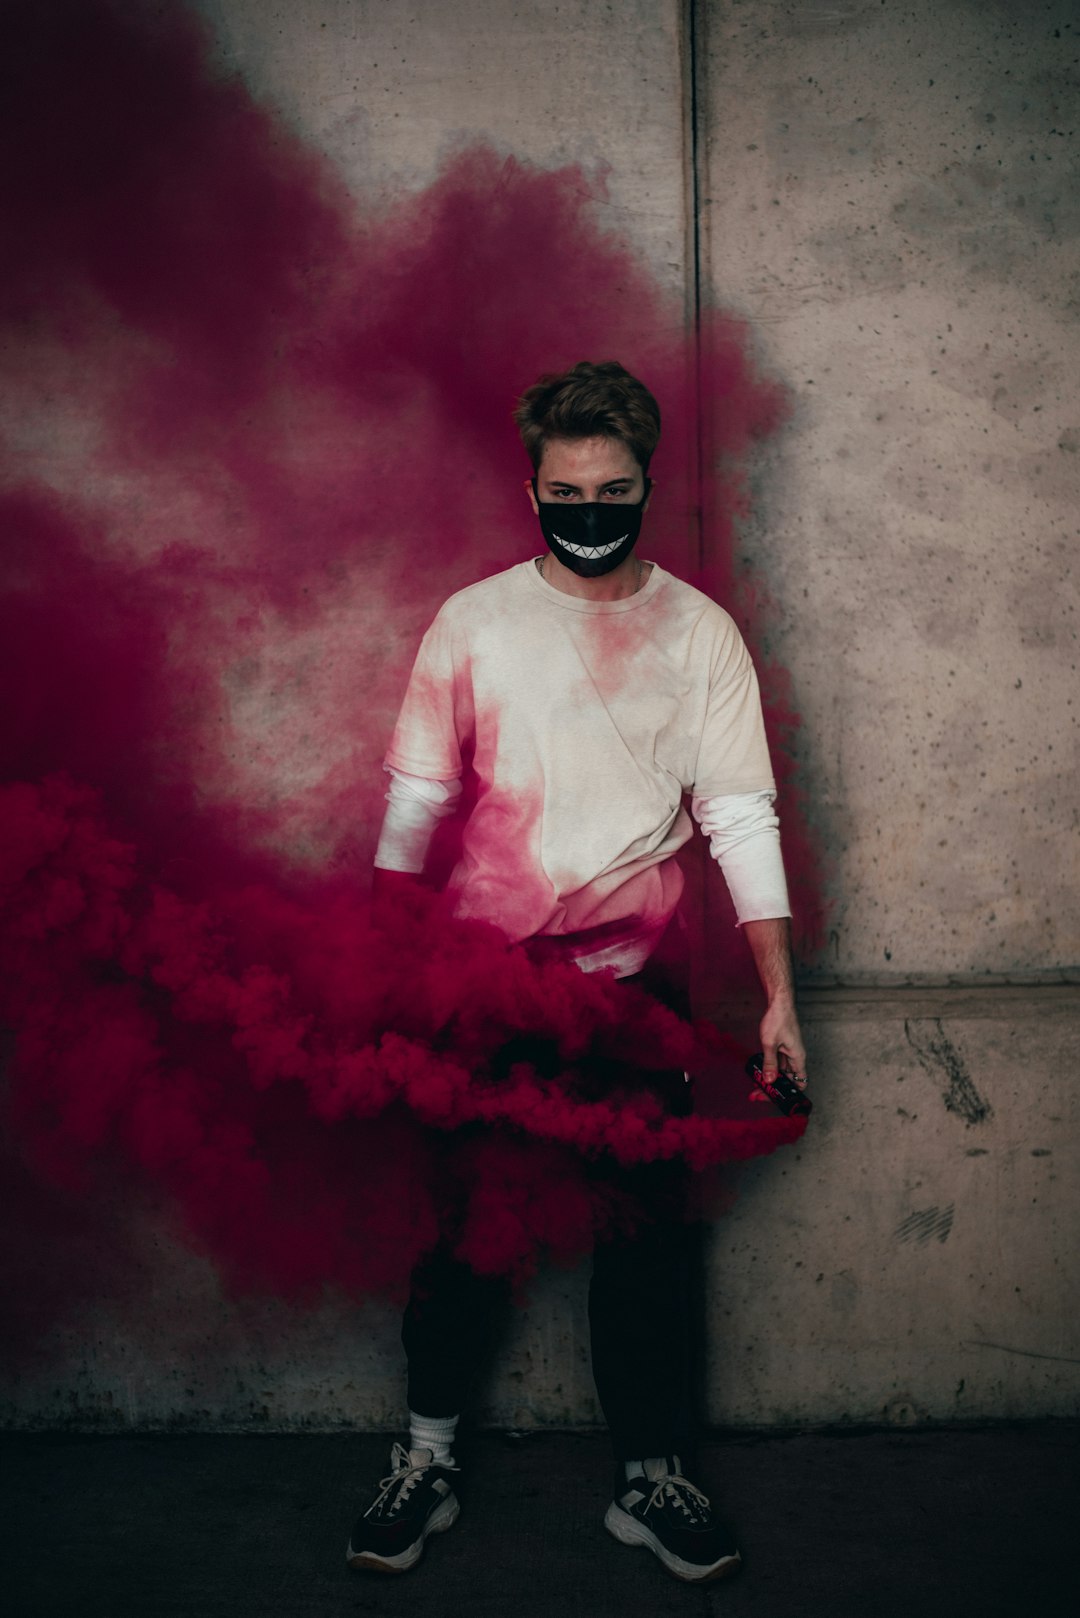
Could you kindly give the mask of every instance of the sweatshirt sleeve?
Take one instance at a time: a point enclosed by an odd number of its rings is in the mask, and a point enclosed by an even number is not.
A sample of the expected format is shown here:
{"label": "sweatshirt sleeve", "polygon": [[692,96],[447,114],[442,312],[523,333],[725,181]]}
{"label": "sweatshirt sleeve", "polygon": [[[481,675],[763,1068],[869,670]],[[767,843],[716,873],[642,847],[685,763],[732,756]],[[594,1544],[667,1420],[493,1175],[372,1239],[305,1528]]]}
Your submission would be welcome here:
{"label": "sweatshirt sleeve", "polygon": [[403,774],[430,780],[450,780],[462,774],[462,746],[473,731],[472,698],[468,659],[451,614],[444,605],[421,642],[385,760],[386,767]]}
{"label": "sweatshirt sleeve", "polygon": [[392,782],[386,796],[387,805],[374,862],[376,868],[418,874],[422,871],[433,834],[439,821],[454,812],[462,787],[460,779],[439,780],[416,777],[387,767]]}
{"label": "sweatshirt sleeve", "polygon": [[717,607],[719,618],[710,671],[708,698],[692,785],[693,795],[703,797],[775,790],[764,725],[757,677],[749,652],[732,618]]}
{"label": "sweatshirt sleeve", "polygon": [[733,900],[739,925],[749,921],[791,916],[791,912],[780,846],[778,818],[773,811],[774,791],[692,798],[692,812],[710,842],[710,851],[721,868]]}

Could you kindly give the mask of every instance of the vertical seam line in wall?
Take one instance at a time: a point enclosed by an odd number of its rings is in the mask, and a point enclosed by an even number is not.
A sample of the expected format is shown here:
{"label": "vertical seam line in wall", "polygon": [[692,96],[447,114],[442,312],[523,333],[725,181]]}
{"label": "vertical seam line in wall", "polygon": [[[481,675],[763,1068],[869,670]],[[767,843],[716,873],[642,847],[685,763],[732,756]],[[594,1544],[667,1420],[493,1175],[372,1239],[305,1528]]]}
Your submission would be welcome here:
{"label": "vertical seam line in wall", "polygon": [[701,0],[683,0],[681,42],[684,118],[684,197],[688,216],[686,235],[687,265],[687,312],[692,331],[692,426],[691,469],[694,493],[692,509],[695,561],[700,570],[705,564],[703,507],[704,487],[704,423],[701,364],[702,253],[700,212],[702,152],[700,74],[704,6]]}

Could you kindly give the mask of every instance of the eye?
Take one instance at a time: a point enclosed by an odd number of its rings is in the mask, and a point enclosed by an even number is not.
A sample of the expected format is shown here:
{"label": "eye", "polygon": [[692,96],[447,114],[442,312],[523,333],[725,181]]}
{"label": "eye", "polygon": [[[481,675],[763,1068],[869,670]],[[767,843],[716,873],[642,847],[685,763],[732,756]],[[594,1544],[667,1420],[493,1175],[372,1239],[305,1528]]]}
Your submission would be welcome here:
{"label": "eye", "polygon": [[629,492],[629,485],[616,485],[605,490],[605,497],[615,500],[624,499]]}

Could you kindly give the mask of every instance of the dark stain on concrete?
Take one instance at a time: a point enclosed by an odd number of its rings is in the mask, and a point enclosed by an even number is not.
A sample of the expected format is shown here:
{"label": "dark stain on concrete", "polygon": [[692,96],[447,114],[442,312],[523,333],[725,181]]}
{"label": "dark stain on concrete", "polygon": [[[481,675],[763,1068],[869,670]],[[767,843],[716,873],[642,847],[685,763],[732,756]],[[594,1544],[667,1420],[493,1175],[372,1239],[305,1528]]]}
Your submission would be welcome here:
{"label": "dark stain on concrete", "polygon": [[935,1206],[922,1210],[915,1210],[901,1222],[894,1234],[899,1242],[915,1241],[918,1246],[926,1246],[932,1238],[943,1244],[947,1240],[952,1228],[954,1216],[954,1203],[942,1209]]}
{"label": "dark stain on concrete", "polygon": [[963,1340],[961,1346],[982,1347],[996,1349],[1009,1354],[1036,1359],[1042,1359],[1071,1364],[1080,1364],[1080,1358],[1031,1350],[984,1340]]}
{"label": "dark stain on concrete", "polygon": [[968,1126],[983,1122],[993,1115],[993,1108],[978,1092],[961,1056],[944,1032],[941,1019],[905,1019],[905,1037],[924,1068],[932,1077],[944,1072],[949,1084],[942,1093],[946,1109],[959,1115]]}

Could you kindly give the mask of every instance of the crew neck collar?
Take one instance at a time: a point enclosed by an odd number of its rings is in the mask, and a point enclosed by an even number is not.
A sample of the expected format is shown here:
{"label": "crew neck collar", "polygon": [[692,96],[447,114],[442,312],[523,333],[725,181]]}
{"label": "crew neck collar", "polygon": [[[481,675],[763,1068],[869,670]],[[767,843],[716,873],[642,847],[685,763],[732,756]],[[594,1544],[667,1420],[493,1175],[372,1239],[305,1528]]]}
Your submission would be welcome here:
{"label": "crew neck collar", "polygon": [[591,615],[608,615],[628,612],[647,604],[658,592],[666,575],[657,563],[652,563],[650,575],[642,587],[632,595],[615,600],[608,601],[570,595],[558,589],[541,575],[537,566],[538,556],[520,564],[531,587],[551,604],[569,610]]}

